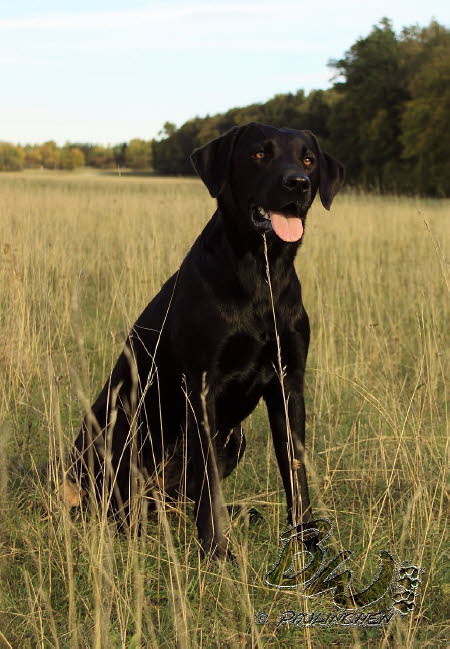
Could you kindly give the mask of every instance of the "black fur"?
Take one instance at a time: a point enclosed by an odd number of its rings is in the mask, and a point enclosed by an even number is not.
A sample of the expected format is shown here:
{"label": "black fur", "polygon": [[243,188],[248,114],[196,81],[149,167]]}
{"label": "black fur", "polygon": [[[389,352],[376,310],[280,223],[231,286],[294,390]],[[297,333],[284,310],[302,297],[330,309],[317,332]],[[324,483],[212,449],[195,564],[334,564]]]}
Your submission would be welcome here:
{"label": "black fur", "polygon": [[[289,521],[309,520],[311,511],[303,459],[305,439],[305,415],[303,381],[310,334],[308,317],[302,303],[301,289],[293,263],[300,241],[285,242],[273,230],[270,220],[258,217],[256,206],[277,212],[294,213],[303,223],[317,190],[327,210],[343,181],[343,165],[324,153],[312,133],[252,123],[240,126],[193,152],[192,159],[195,169],[217,201],[218,208],[190,250],[177,272],[169,279],[139,317],[114,368],[75,441],[74,472],[87,492],[93,483],[100,494],[106,471],[108,489],[113,485],[112,508],[127,514],[133,476],[144,476],[150,486],[161,485],[169,495],[185,491],[194,500],[199,539],[204,550],[219,558],[228,552],[223,527],[219,481],[234,469],[246,448],[240,425],[262,398],[266,401],[277,459],[286,492]],[[289,458],[285,411],[279,379],[275,330],[267,279],[263,233],[266,237],[277,329],[279,335],[293,451]],[[187,463],[183,462],[183,450],[187,448]]]}

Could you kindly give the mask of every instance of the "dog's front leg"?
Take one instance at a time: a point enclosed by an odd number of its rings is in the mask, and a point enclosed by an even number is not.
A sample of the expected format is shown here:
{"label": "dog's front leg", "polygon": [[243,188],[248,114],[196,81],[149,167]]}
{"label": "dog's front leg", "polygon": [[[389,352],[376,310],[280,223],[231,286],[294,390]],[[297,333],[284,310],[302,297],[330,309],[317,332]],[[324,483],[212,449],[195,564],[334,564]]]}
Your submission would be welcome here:
{"label": "dog's front leg", "polygon": [[188,382],[188,435],[193,478],[195,504],[195,515],[199,538],[202,549],[205,554],[211,554],[215,559],[233,555],[227,550],[227,541],[224,535],[224,507],[221,494],[219,471],[217,465],[217,456],[215,438],[215,409],[213,396],[207,388],[204,381]]}
{"label": "dog's front leg", "polygon": [[264,397],[267,407],[276,456],[286,495],[289,524],[294,525],[307,522],[312,519],[312,511],[310,503],[306,471],[304,462],[305,454],[305,409],[303,393],[303,372],[291,374],[284,378],[284,395],[278,375],[274,378],[265,390]]}

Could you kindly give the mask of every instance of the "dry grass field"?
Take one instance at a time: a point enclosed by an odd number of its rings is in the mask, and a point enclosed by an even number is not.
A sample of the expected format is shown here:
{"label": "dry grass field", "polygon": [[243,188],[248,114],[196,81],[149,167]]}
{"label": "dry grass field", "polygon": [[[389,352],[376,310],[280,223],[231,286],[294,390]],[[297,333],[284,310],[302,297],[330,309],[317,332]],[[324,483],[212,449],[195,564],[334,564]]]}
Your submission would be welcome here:
{"label": "dry grass field", "polygon": [[[127,178],[43,173],[1,174],[0,180],[0,647],[119,649],[190,647],[396,647],[446,647],[445,514],[445,457],[447,424],[446,351],[449,347],[448,304],[448,249],[450,201],[424,200],[345,193],[338,196],[329,214],[317,204],[309,212],[305,240],[296,261],[312,331],[306,380],[307,440],[312,501],[317,515],[333,522],[332,556],[345,548],[354,552],[348,563],[358,590],[370,583],[377,570],[380,549],[424,569],[412,614],[395,616],[384,627],[298,626],[277,623],[283,611],[334,611],[330,594],[308,599],[298,590],[287,592],[268,587],[263,579],[278,553],[280,533],[286,528],[284,496],[263,405],[246,421],[247,451],[239,466],[223,485],[226,502],[257,506],[265,518],[254,526],[242,515],[228,530],[239,564],[218,564],[199,559],[191,504],[149,515],[142,534],[117,535],[112,524],[98,511],[72,516],[62,504],[54,480],[58,465],[77,433],[83,411],[93,401],[121,349],[130,326],[167,277],[174,272],[215,207],[201,183],[194,179]],[[270,617],[266,624],[255,624],[255,613],[263,611]]]}

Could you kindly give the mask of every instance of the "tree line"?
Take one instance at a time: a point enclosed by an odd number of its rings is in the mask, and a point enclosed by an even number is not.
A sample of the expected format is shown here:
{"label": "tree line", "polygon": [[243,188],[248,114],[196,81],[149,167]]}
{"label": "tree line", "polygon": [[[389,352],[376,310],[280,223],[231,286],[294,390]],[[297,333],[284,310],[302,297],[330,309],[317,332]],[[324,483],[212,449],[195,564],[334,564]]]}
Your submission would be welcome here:
{"label": "tree line", "polygon": [[27,168],[37,168],[71,170],[85,166],[101,169],[109,169],[117,167],[124,167],[138,170],[151,168],[151,158],[152,142],[136,138],[127,143],[123,143],[112,146],[104,146],[87,143],[67,143],[61,148],[53,141],[32,145],[16,145],[5,142],[0,142],[0,171],[17,171]]}
{"label": "tree line", "polygon": [[156,174],[193,174],[189,157],[192,150],[236,125],[254,121],[298,129],[309,129],[317,135],[325,149],[345,164],[348,184],[372,189],[450,197],[450,30],[436,21],[425,27],[414,26],[403,28],[398,35],[389,20],[384,17],[366,37],[358,39],[342,57],[329,63],[335,74],[333,86],[327,90],[315,90],[307,94],[303,91],[276,95],[268,101],[231,109],[224,113],[190,119],[179,127],[169,122],[165,123],[158,139],[147,141],[139,139],[109,147],[83,143],[69,143],[59,148],[54,142],[23,146],[0,143],[0,171],[36,167],[71,169],[85,165],[103,169],[119,166],[134,169],[152,168]]}
{"label": "tree line", "polygon": [[152,145],[154,170],[163,174],[192,174],[188,155],[193,149],[236,125],[254,121],[299,129],[308,129],[318,135],[324,148],[345,164],[348,184],[378,190],[450,197],[450,30],[433,20],[428,27],[409,26],[396,35],[390,21],[385,18],[366,37],[358,39],[341,59],[330,61],[329,65],[335,72],[334,84],[329,90],[280,94],[266,102],[232,109],[222,114],[189,120],[179,128],[169,122],[164,125],[163,137]]}

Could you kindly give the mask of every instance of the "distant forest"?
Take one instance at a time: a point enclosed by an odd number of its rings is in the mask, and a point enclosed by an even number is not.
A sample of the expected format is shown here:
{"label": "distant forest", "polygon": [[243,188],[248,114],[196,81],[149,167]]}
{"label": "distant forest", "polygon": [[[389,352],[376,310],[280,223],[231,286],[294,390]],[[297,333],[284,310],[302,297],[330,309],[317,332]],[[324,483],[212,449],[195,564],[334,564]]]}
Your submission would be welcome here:
{"label": "distant forest", "polygon": [[59,148],[54,142],[22,146],[0,142],[0,170],[16,170],[32,167],[72,169],[86,165],[98,168],[127,167],[131,169],[152,169],[157,174],[169,175],[194,174],[189,159],[192,150],[236,125],[252,121],[299,129],[309,129],[319,136],[322,146],[345,164],[348,184],[374,190],[413,193],[434,196],[450,196],[450,29],[434,21],[427,27],[414,26],[405,28],[397,35],[388,19],[384,17],[366,37],[358,39],[341,59],[330,61],[329,66],[334,72],[334,83],[331,89],[279,94],[266,102],[233,109],[221,114],[190,119],[179,127],[169,122],[165,123],[158,139],[148,141],[137,139],[111,147],[82,143],[69,143]]}

